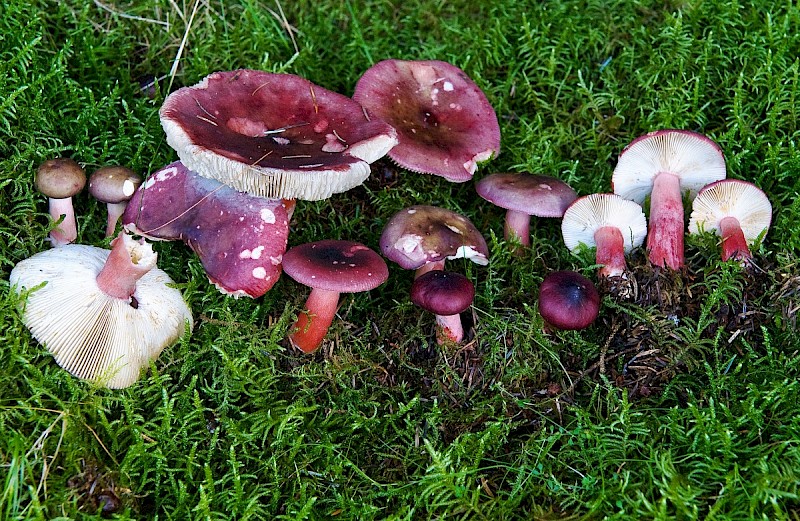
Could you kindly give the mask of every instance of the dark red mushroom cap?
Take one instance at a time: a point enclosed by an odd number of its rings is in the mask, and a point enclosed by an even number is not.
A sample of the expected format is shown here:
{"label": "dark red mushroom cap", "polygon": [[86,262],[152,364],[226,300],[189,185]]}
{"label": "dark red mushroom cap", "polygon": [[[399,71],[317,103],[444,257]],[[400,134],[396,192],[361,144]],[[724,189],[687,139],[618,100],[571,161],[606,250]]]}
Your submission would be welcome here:
{"label": "dark red mushroom cap", "polygon": [[598,316],[600,305],[600,296],[595,286],[589,279],[573,271],[556,271],[546,275],[540,287],[539,300],[538,304],[541,315],[549,324],[559,329],[572,330],[583,329],[589,326]]}
{"label": "dark red mushroom cap", "polygon": [[500,130],[495,111],[480,88],[458,67],[442,61],[405,61],[393,59],[379,62],[366,71],[357,83],[353,97],[367,110],[368,114],[387,122],[396,129],[399,144],[389,152],[389,156],[402,167],[417,172],[439,175],[453,182],[464,182],[472,178],[478,163],[496,156],[500,150]]}
{"label": "dark red mushroom cap", "polygon": [[446,316],[456,315],[466,310],[472,304],[475,294],[474,284],[465,276],[459,273],[440,270],[433,270],[425,273],[416,278],[412,284],[410,292],[411,301],[416,305],[435,314]]}
{"label": "dark red mushroom cap", "polygon": [[122,217],[122,224],[130,231],[155,240],[182,240],[198,255],[210,280],[226,295],[260,297],[275,284],[280,276],[282,256],[286,249],[288,237],[288,217],[286,209],[281,201],[252,196],[190,171],[180,162],[175,162],[152,174],[134,195]]}
{"label": "dark red mushroom cap", "polygon": [[335,292],[346,293],[367,291],[378,287],[388,279],[388,267],[380,255],[364,245],[356,242],[341,240],[323,240],[293,247],[287,251],[283,257],[283,268],[286,274],[298,282],[310,287]]}
{"label": "dark red mushroom cap", "polygon": [[448,209],[426,205],[415,205],[396,213],[385,225],[380,241],[382,254],[406,269],[416,269],[427,263],[463,257],[467,258],[480,265],[487,265],[489,252],[484,238],[474,225],[465,217]]}
{"label": "dark red mushroom cap", "polygon": [[82,167],[75,161],[69,158],[57,158],[47,160],[38,167],[35,179],[35,186],[40,192],[49,198],[56,199],[64,199],[72,197],[82,191],[86,183],[86,174]]}
{"label": "dark red mushroom cap", "polygon": [[160,111],[161,121],[169,142],[188,169],[254,195],[271,198],[318,200],[360,185],[370,174],[369,164],[381,157],[397,142],[394,129],[380,119],[369,120],[361,106],[350,98],[315,85],[304,78],[288,74],[274,74],[251,69],[212,73],[195,86],[182,88],[167,97]]}
{"label": "dark red mushroom cap", "polygon": [[554,177],[527,173],[496,173],[483,178],[476,185],[476,191],[483,198],[499,207],[528,215],[543,217],[562,217],[568,206],[577,198],[577,194],[568,184]]}
{"label": "dark red mushroom cap", "polygon": [[89,179],[89,193],[98,200],[105,203],[117,203],[128,201],[142,182],[142,178],[129,168],[121,166],[105,166],[94,171]]}

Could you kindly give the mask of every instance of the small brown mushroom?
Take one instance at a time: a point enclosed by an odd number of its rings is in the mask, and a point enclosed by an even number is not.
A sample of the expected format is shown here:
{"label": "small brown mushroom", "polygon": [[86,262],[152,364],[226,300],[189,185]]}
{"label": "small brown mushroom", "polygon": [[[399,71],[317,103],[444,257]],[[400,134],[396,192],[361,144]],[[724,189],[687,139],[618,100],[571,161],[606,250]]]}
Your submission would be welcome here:
{"label": "small brown mushroom", "polygon": [[89,193],[100,202],[106,203],[108,214],[105,236],[110,237],[114,235],[117,222],[124,212],[128,202],[142,182],[142,178],[131,169],[121,166],[105,166],[93,172],[89,179]]}
{"label": "small brown mushroom", "polygon": [[35,179],[36,188],[44,195],[48,197],[49,214],[54,222],[62,221],[52,229],[49,236],[52,246],[58,246],[71,243],[77,238],[77,226],[72,197],[81,192],[86,184],[86,174],[82,167],[74,160],[67,158],[58,158],[45,161],[38,167]]}

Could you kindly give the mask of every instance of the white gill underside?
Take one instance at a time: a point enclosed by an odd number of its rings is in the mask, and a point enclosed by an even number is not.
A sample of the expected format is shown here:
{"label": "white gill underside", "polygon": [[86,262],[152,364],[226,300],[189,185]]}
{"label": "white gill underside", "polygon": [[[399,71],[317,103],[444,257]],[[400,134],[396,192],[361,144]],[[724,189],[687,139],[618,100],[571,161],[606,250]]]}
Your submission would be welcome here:
{"label": "white gill underside", "polygon": [[625,253],[642,244],[647,234],[647,222],[641,205],[613,194],[593,194],[581,198],[572,203],[565,213],[562,220],[562,235],[566,246],[570,251],[574,251],[582,244],[590,248],[595,247],[595,232],[602,227],[609,226],[618,228],[623,236]]}

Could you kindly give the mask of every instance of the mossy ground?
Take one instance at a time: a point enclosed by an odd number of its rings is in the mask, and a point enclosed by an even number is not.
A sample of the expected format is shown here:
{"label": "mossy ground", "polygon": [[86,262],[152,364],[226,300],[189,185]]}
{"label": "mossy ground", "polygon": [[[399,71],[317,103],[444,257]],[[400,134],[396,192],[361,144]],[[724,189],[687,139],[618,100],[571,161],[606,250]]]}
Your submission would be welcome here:
{"label": "mossy ground", "polygon": [[[11,0],[0,5],[0,265],[0,463],[0,519],[82,519],[95,517],[105,505],[117,519],[796,519],[800,514],[800,364],[797,314],[800,309],[800,176],[798,113],[800,62],[800,7],[791,2],[514,2],[198,1],[51,2]],[[536,311],[537,286],[550,269],[575,269],[594,279],[593,255],[567,252],[556,220],[534,222],[530,251],[515,256],[502,238],[503,211],[476,197],[472,182],[458,185],[377,162],[365,185],[322,202],[297,204],[289,245],[327,238],[354,239],[376,248],[383,225],[394,212],[413,204],[433,204],[462,212],[484,233],[492,252],[489,267],[453,262],[478,288],[464,345],[437,347],[431,317],[410,304],[407,294],[413,275],[391,265],[389,283],[374,292],[345,297],[323,349],[308,357],[288,348],[285,336],[307,293],[286,276],[261,299],[227,299],[208,283],[198,259],[181,243],[156,243],[160,266],[173,276],[196,315],[195,331],[165,352],[136,385],[122,392],[100,389],[66,375],[24,327],[7,279],[15,263],[47,247],[47,205],[31,186],[36,166],[49,157],[72,156],[89,170],[115,162],[147,174],[176,159],[165,139],[156,114],[165,94],[213,72],[244,67],[296,74],[349,96],[358,78],[372,63],[385,58],[446,60],[464,69],[484,91],[497,111],[503,136],[501,155],[479,169],[476,179],[495,171],[528,171],[561,177],[582,194],[608,190],[617,155],[632,138],[656,128],[686,128],[710,135],[724,150],[730,177],[750,180],[766,191],[774,207],[773,227],[755,253],[762,271],[752,274],[721,260],[714,237],[687,238],[687,271],[678,275],[651,272],[639,251],[630,260],[639,292],[630,301],[604,297],[599,321],[583,332],[551,332]],[[76,199],[80,242],[104,247],[105,208],[84,193]],[[152,100],[139,86],[157,77]]]}

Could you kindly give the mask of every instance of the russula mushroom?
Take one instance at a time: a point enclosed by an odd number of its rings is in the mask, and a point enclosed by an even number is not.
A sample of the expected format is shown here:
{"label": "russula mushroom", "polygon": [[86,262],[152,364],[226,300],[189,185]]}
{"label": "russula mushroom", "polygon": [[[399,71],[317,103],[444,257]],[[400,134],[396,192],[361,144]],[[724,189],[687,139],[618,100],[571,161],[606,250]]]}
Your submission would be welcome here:
{"label": "russula mushroom", "polygon": [[464,336],[463,326],[459,314],[469,308],[473,301],[475,294],[475,287],[468,278],[459,273],[440,270],[433,270],[425,273],[415,279],[411,286],[410,295],[411,301],[416,305],[436,315],[437,328],[436,333],[438,344],[449,342],[460,343]]}
{"label": "russula mushroom", "polygon": [[681,130],[658,130],[634,139],[621,153],[613,173],[612,182],[614,193],[641,204],[650,196],[647,248],[649,260],[653,265],[678,270],[684,265],[684,217],[683,194],[688,191],[692,199],[703,186],[726,177],[726,166],[722,151],[716,143],[707,137],[696,132]]}
{"label": "russula mushroom", "polygon": [[694,201],[689,224],[689,233],[698,233],[709,230],[722,238],[722,260],[735,259],[746,265],[752,263],[752,255],[749,245],[763,236],[770,227],[772,214],[772,205],[764,192],[754,184],[742,180],[726,179],[709,184],[701,189]]}
{"label": "russula mushroom", "polygon": [[403,269],[415,269],[417,277],[430,270],[443,269],[446,259],[466,258],[480,265],[488,264],[488,247],[482,235],[466,217],[448,209],[427,205],[415,205],[397,212],[385,225],[380,240],[380,247],[384,256],[400,265]]}
{"label": "russula mushroom", "polygon": [[577,330],[586,328],[596,319],[599,313],[600,303],[599,293],[593,283],[585,277],[574,271],[558,271],[548,273],[544,278],[540,286],[538,306],[540,314],[549,325],[562,330]]}
{"label": "russula mushroom", "polygon": [[495,112],[484,93],[460,68],[442,61],[407,61],[391,59],[378,62],[366,71],[356,84],[353,99],[362,105],[370,116],[385,121],[397,130],[398,144],[387,153],[391,159],[404,168],[416,172],[441,176],[452,182],[465,182],[472,178],[478,163],[486,161],[500,153],[500,129]]}
{"label": "russula mushroom", "polygon": [[298,282],[312,288],[306,302],[304,311],[300,313],[289,338],[294,346],[306,353],[314,352],[321,344],[335,315],[341,293],[363,292],[376,288],[388,279],[388,267],[380,256],[366,246],[357,242],[338,240],[323,240],[293,247],[286,252],[283,258],[283,268],[286,274]]}
{"label": "russula mushroom", "polygon": [[156,172],[137,190],[122,217],[123,226],[131,232],[155,240],[181,240],[197,254],[210,281],[223,293],[237,297],[244,296],[256,298],[267,292],[277,281],[281,272],[281,258],[286,249],[289,229],[286,205],[280,200],[265,199],[237,191],[217,181],[203,177],[189,170],[180,162],[174,162]]}
{"label": "russula mushroom", "polygon": [[569,250],[574,252],[582,245],[596,248],[596,263],[602,265],[597,274],[602,277],[626,277],[627,267],[624,255],[642,244],[647,233],[647,222],[642,207],[634,202],[623,198],[615,194],[599,193],[577,198],[564,213],[562,221],[562,234],[565,244]]}
{"label": "russula mushroom", "polygon": [[395,130],[381,120],[368,118],[359,104],[347,97],[317,86],[305,79],[291,74],[276,74],[253,70],[237,70],[212,73],[193,87],[184,87],[169,95],[160,110],[161,121],[169,144],[176,150],[180,159],[190,170],[256,196],[277,199],[321,200],[359,185],[369,176],[371,163],[385,155],[397,142]]}
{"label": "russula mushroom", "polygon": [[142,182],[142,177],[129,168],[121,166],[106,166],[98,169],[89,176],[89,193],[100,202],[106,203],[108,216],[105,236],[110,237],[114,234],[117,222],[123,213],[128,202]]}
{"label": "russula mushroom", "polygon": [[86,174],[82,167],[74,160],[67,158],[48,159],[38,167],[35,179],[35,185],[38,191],[48,198],[49,214],[53,221],[58,222],[63,216],[63,220],[48,234],[53,247],[71,243],[77,238],[77,226],[72,197],[81,192],[86,184]]}
{"label": "russula mushroom", "polygon": [[476,184],[476,191],[482,198],[498,206],[507,210],[504,225],[505,240],[518,239],[522,246],[530,246],[530,224],[531,216],[554,218],[561,218],[569,205],[577,198],[577,194],[568,184],[554,177],[527,173],[497,173],[485,177]]}
{"label": "russula mushroom", "polygon": [[156,267],[157,255],[149,244],[122,233],[112,241],[112,250],[85,245],[70,244],[38,253],[18,263],[11,272],[10,283],[25,299],[22,305],[23,320],[35,339],[46,347],[60,366],[76,377],[93,381],[111,388],[124,388],[133,384],[150,361],[156,359],[164,348],[179,339],[187,327],[192,328],[192,315],[180,292],[171,286],[173,282],[167,274]]}

